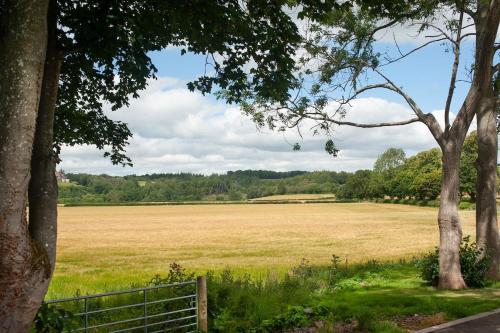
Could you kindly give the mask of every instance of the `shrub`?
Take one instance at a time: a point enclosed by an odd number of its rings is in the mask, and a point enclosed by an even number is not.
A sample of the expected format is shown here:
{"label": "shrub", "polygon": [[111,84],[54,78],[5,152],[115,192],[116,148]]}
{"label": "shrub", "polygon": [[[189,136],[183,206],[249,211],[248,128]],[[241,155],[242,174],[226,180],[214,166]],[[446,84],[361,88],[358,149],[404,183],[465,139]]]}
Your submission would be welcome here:
{"label": "shrub", "polygon": [[459,209],[468,210],[475,209],[475,203],[470,202],[466,201],[461,201],[459,205]]}
{"label": "shrub", "polygon": [[326,306],[318,305],[320,306],[304,308],[303,306],[289,306],[287,310],[271,319],[263,320],[262,323],[257,331],[266,332],[281,332],[286,329],[297,328],[302,328],[310,325],[313,321],[327,318],[330,310]]}
{"label": "shrub", "polygon": [[72,322],[74,318],[72,313],[68,311],[63,309],[59,309],[54,306],[50,306],[44,303],[40,308],[36,316],[33,324],[33,328],[36,333],[52,333],[67,332],[71,332],[73,328],[73,324]]}
{"label": "shrub", "polygon": [[293,268],[292,267],[291,273],[292,271],[293,276],[297,277],[301,279],[305,279],[313,276],[314,270],[307,259],[306,258],[302,258],[301,263],[297,266]]}
{"label": "shrub", "polygon": [[[466,236],[461,241],[459,254],[460,258],[461,270],[464,280],[468,287],[475,288],[483,288],[486,284],[486,272],[488,267],[489,257],[486,256],[479,260],[482,249],[478,249],[475,244],[475,243],[470,240],[470,236]],[[433,286],[437,286],[439,281],[439,250],[437,247],[435,250],[428,253],[421,259],[417,261],[417,266],[421,271],[420,275],[423,280]]]}

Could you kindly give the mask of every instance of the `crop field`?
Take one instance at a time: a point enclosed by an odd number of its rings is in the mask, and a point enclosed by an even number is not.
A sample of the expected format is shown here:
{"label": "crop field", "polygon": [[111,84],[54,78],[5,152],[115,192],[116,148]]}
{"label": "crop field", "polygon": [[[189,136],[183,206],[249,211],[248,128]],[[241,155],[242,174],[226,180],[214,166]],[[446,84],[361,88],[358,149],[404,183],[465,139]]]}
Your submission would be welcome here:
{"label": "crop field", "polygon": [[306,200],[316,200],[329,199],[333,199],[335,198],[335,194],[286,194],[284,195],[276,195],[261,197],[253,199],[250,200],[253,201],[285,201]]}
{"label": "crop field", "polygon": [[[164,274],[168,271],[168,264],[174,261],[191,271],[204,272],[211,270],[219,271],[227,267],[238,273],[249,273],[256,277],[281,273],[298,264],[304,257],[314,264],[328,264],[333,253],[350,263],[372,259],[389,260],[416,255],[433,248],[438,243],[437,208],[387,204],[357,203],[321,203],[323,204],[209,205],[94,207],[59,207],[59,222],[58,255],[55,276],[47,298],[71,296],[78,290],[83,294],[130,287],[133,283],[140,286],[147,282],[157,273]],[[474,211],[460,211],[465,236],[474,233]]]}

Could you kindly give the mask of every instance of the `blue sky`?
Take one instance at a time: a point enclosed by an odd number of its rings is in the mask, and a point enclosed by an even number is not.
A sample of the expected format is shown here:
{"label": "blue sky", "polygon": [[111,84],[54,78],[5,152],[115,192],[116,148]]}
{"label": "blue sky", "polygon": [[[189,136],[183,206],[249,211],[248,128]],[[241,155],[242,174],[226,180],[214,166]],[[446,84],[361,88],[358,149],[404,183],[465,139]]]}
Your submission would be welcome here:
{"label": "blue sky", "polygon": [[[451,67],[453,59],[450,53],[445,52],[446,47],[435,43],[407,57],[404,61],[398,62],[384,68],[384,72],[388,74],[391,79],[405,88],[424,110],[430,111],[443,108],[448,92]],[[188,53],[182,56],[180,54],[180,49],[173,48],[159,52],[151,53],[151,57],[158,70],[158,76],[174,77],[186,81],[190,81],[203,74],[205,59],[204,55],[197,55]],[[473,58],[473,42],[462,44],[461,59],[462,64],[471,65]],[[457,109],[466,93],[468,88],[467,84],[458,82],[452,109]],[[397,50],[391,42],[379,43],[376,51],[387,52],[393,55],[397,55]],[[392,93],[383,91],[373,92],[369,95],[397,102],[401,100]],[[408,52],[416,46],[412,43],[404,43],[399,45],[402,52]],[[459,77],[466,77],[462,65]]]}
{"label": "blue sky", "polygon": [[[372,129],[338,128],[333,137],[341,151],[336,159],[324,153],[323,147],[325,138],[306,133],[302,139],[293,131],[284,135],[267,131],[257,131],[251,121],[243,116],[236,106],[229,106],[211,96],[205,96],[187,91],[186,83],[203,73],[205,60],[203,56],[188,54],[181,56],[179,49],[170,48],[150,55],[158,69],[158,80],[151,83],[138,100],[133,100],[129,108],[110,113],[111,118],[128,123],[134,135],[128,150],[129,156],[133,159],[134,167],[125,168],[111,165],[94,147],[67,147],[63,149],[61,167],[68,172],[79,172],[121,174],[140,174],[156,172],[176,172],[219,173],[239,169],[302,170],[344,170],[351,171],[363,168],[371,168],[377,156],[390,147],[404,148],[408,155],[436,146],[431,136],[423,125],[417,124],[394,128]],[[384,68],[384,72],[414,98],[425,112],[433,112],[439,117],[439,110],[443,109],[448,91],[452,57],[443,46],[435,44],[413,54],[400,63]],[[372,91],[355,103],[347,118],[359,122],[400,120],[412,117],[411,111],[399,97],[387,91]],[[467,90],[467,84],[458,83],[452,111],[459,107]],[[463,45],[461,62],[465,65],[471,65],[473,44],[469,42]],[[395,55],[396,49],[393,43],[384,41],[377,44],[379,51],[387,51]],[[292,152],[291,144],[298,141],[304,146],[301,152]],[[415,42],[404,42],[399,45],[403,52],[415,46]],[[460,71],[459,78],[464,78],[464,71]]]}

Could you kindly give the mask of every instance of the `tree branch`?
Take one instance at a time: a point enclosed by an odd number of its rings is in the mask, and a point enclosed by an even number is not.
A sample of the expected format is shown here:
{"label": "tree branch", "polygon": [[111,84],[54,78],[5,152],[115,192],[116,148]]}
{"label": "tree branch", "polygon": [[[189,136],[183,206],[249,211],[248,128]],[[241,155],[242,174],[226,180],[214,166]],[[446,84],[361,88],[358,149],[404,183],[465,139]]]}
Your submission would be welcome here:
{"label": "tree branch", "polygon": [[423,123],[427,126],[434,137],[438,143],[438,144],[442,145],[444,144],[443,137],[443,132],[439,124],[435,118],[432,114],[425,114],[422,110],[412,98],[407,94],[385,75],[375,68],[372,69],[387,81],[392,88],[391,89],[403,97],[407,103],[412,109],[422,123]]}
{"label": "tree branch", "polygon": [[327,121],[341,126],[348,126],[362,128],[376,128],[383,127],[398,126],[405,125],[417,122],[421,122],[421,120],[417,117],[413,118],[403,121],[390,122],[372,123],[365,124],[345,121],[339,121],[328,117],[323,121]]}
{"label": "tree branch", "polygon": [[438,42],[445,40],[447,40],[448,39],[444,37],[442,38],[441,38],[429,41],[419,46],[404,54],[399,51],[399,47],[398,46],[398,50],[401,55],[400,57],[393,59],[386,59],[387,61],[386,63],[379,65],[379,67],[383,67],[401,60],[406,57],[419,50],[433,43]]}
{"label": "tree branch", "polygon": [[449,116],[451,104],[453,97],[454,92],[459,62],[460,60],[460,42],[462,29],[463,15],[463,11],[461,11],[460,14],[459,22],[456,39],[456,42],[453,49],[454,51],[454,62],[452,66],[452,70],[448,94],[445,106],[445,132],[449,131],[450,123]]}
{"label": "tree branch", "polygon": [[440,33],[436,35],[426,36],[427,37],[437,37],[442,36],[449,41],[454,44],[457,42],[441,28],[431,23],[427,22],[418,22],[413,25],[417,25],[428,26],[438,31]]}
{"label": "tree branch", "polygon": [[462,35],[460,39],[457,41],[460,42],[467,37],[471,36],[475,36],[478,34],[474,32],[475,33],[469,33]]}
{"label": "tree branch", "polygon": [[497,63],[497,64],[493,66],[492,73],[493,74],[497,73],[495,72],[500,72],[500,63]]}
{"label": "tree branch", "polygon": [[458,8],[463,12],[470,16],[471,18],[475,19],[476,17],[476,13],[470,9],[466,7],[464,3],[460,3],[460,1],[459,0],[455,0],[455,4],[457,8]]}

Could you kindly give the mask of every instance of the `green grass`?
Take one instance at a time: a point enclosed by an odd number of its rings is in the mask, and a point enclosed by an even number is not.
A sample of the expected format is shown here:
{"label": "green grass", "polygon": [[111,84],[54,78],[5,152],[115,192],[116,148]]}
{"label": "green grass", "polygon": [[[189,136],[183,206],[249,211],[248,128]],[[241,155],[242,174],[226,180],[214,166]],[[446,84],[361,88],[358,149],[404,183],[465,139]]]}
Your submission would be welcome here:
{"label": "green grass", "polygon": [[[500,307],[500,284],[494,284],[484,289],[473,289],[461,291],[440,291],[425,285],[419,277],[419,273],[412,263],[380,264],[374,262],[340,269],[333,273],[329,267],[314,267],[302,266],[295,275],[288,276],[280,282],[272,281],[257,282],[253,286],[238,279],[226,283],[222,277],[209,284],[212,289],[212,298],[216,299],[221,288],[227,303],[214,311],[223,314],[224,324],[221,332],[245,331],[252,327],[258,327],[270,321],[287,322],[281,317],[288,312],[290,318],[300,319],[293,307],[315,308],[319,306],[326,310],[318,317],[307,318],[310,322],[324,320],[332,323],[357,321],[359,329],[364,329],[373,332],[405,332],[393,322],[398,318],[412,317],[416,314],[423,315],[443,314],[446,321],[494,309]],[[245,303],[246,312],[235,311],[231,322],[231,311]],[[212,325],[216,330],[221,320],[214,314]],[[242,323],[252,323],[245,327],[241,327]],[[332,282],[332,274],[337,275]]]}
{"label": "green grass", "polygon": [[[447,321],[494,309],[500,307],[500,283],[490,284],[487,288],[456,291],[440,290],[424,285],[413,262],[383,263],[372,261],[362,264],[357,264],[346,267],[337,260],[337,264],[329,266],[312,266],[305,262],[290,270],[245,273],[241,270],[228,270],[206,273],[208,282],[209,325],[211,332],[273,332],[293,327],[306,326],[322,320],[328,328],[354,322],[357,329],[372,332],[406,332],[397,325],[399,319],[413,316],[417,314],[422,316],[438,314]],[[96,288],[102,290],[112,286],[96,284]],[[143,284],[151,280],[144,277]]]}

